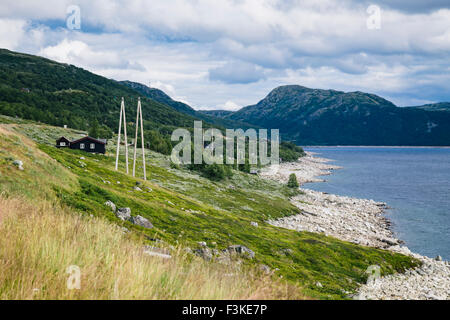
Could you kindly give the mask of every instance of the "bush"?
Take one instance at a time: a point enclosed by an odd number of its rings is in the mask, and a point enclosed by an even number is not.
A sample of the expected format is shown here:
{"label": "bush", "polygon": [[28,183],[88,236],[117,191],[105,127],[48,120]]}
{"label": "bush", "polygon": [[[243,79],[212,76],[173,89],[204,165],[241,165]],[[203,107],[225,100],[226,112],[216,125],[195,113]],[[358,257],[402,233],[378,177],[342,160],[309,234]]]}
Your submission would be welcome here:
{"label": "bush", "polygon": [[221,180],[232,175],[232,172],[228,165],[214,164],[216,163],[208,165],[208,164],[204,165],[201,171],[206,177],[212,180]]}
{"label": "bush", "polygon": [[225,178],[232,177],[233,173],[230,166],[229,165],[221,164],[215,164],[217,163],[209,164],[203,163],[201,164],[191,164],[187,166],[188,169],[200,172],[202,175],[211,180],[217,180],[215,181],[221,180]]}
{"label": "bush", "polygon": [[305,156],[305,152],[304,152],[303,148],[300,147],[291,142],[286,142],[284,141],[280,143],[280,146],[279,155],[283,162],[290,162],[298,160],[299,157]]}
{"label": "bush", "polygon": [[247,157],[244,164],[239,164],[239,167],[238,165],[239,170],[246,173],[250,173],[251,166],[250,165],[248,157]]}
{"label": "bush", "polygon": [[299,183],[298,183],[296,175],[293,172],[291,175],[290,173],[289,179],[287,185],[290,188],[297,188],[299,187]]}
{"label": "bush", "polygon": [[99,124],[97,120],[95,118],[92,122],[92,124],[90,126],[88,133],[89,136],[95,138],[99,138]]}
{"label": "bush", "polygon": [[[146,130],[144,133],[145,143],[146,141],[146,147],[152,150],[166,155],[170,155],[172,149],[172,145],[170,139],[171,138],[166,135],[162,134],[158,131],[154,130]],[[140,143],[140,138],[138,138],[138,143]]]}

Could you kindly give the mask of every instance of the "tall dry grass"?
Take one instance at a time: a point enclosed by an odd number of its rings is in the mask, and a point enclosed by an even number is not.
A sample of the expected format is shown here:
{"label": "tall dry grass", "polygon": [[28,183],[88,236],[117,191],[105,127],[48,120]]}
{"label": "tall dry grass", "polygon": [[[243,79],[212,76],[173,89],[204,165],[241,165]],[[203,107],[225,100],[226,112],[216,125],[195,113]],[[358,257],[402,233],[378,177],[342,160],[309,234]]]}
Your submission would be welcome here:
{"label": "tall dry grass", "polygon": [[[174,253],[172,259],[164,259],[145,255],[140,244],[128,238],[121,231],[119,227],[104,220],[79,215],[66,208],[58,207],[47,202],[32,204],[23,199],[15,198],[7,198],[0,196],[0,299],[281,299],[298,298],[298,288],[290,288],[263,275],[215,264],[207,263],[198,258],[187,256],[181,249]],[[68,266],[77,265],[81,271],[80,289],[69,290],[67,284],[70,274],[66,273]]]}

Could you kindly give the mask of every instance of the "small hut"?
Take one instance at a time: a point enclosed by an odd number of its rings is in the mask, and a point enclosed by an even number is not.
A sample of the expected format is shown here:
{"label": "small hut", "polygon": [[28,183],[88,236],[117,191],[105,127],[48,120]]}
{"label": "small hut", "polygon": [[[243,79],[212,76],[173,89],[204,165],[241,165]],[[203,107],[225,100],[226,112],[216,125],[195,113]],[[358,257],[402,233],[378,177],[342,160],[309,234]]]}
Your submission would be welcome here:
{"label": "small hut", "polygon": [[67,138],[63,137],[62,137],[56,140],[56,147],[60,148],[65,147],[70,147],[70,142]]}

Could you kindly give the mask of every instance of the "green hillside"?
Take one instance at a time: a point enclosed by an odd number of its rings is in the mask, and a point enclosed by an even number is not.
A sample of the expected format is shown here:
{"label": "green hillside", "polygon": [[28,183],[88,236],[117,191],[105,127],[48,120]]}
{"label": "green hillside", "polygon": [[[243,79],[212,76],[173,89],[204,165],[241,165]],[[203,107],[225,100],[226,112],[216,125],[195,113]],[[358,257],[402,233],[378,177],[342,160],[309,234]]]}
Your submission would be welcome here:
{"label": "green hillside", "polygon": [[[113,172],[109,165],[110,157],[88,155],[77,152],[61,152],[51,145],[54,137],[63,134],[70,137],[76,137],[86,133],[61,128],[31,124],[27,121],[11,124],[13,119],[0,116],[0,235],[0,300],[50,300],[73,299],[79,300],[142,299],[293,299],[304,298],[298,287],[272,277],[247,264],[209,262],[186,251],[184,238],[173,236],[174,240],[163,241],[167,236],[154,238],[157,233],[167,234],[162,221],[172,219],[172,213],[179,214],[168,202],[187,204],[186,208],[204,210],[209,208],[196,201],[151,183],[147,184],[142,181],[120,173]],[[128,222],[121,222],[102,201],[105,197],[111,198],[118,205],[131,204],[132,215],[159,216],[160,220],[154,218],[155,232]],[[81,268],[81,286],[76,290],[68,290],[68,266]],[[117,179],[113,182],[118,188],[108,188],[107,183],[102,177]],[[130,187],[141,181],[144,191],[138,192]],[[37,144],[18,132],[23,132],[41,143]],[[57,161],[41,150],[56,154]],[[190,221],[195,212],[184,212]],[[14,160],[21,161],[21,168],[15,164]],[[181,229],[180,221],[172,223]],[[142,205],[149,209],[139,212]]]}
{"label": "green hillside", "polygon": [[[84,214],[108,220],[126,228],[152,246],[162,243],[169,245],[188,247],[192,250],[202,249],[198,243],[204,240],[213,256],[213,261],[220,260],[222,250],[232,245],[244,245],[255,253],[254,259],[242,259],[243,266],[254,267],[265,265],[275,272],[275,277],[284,279],[298,288],[305,295],[320,298],[343,298],[367,278],[365,271],[369,265],[379,264],[384,274],[401,271],[415,264],[410,258],[390,252],[356,245],[318,234],[294,231],[275,227],[266,223],[267,219],[291,215],[300,212],[288,201],[295,191],[286,186],[254,176],[236,172],[232,177],[220,182],[208,180],[187,170],[172,168],[166,156],[152,152],[147,157],[148,182],[125,174],[123,157],[119,173],[114,170],[114,145],[109,145],[107,155],[92,155],[69,149],[58,149],[53,146],[54,137],[64,134],[75,138],[80,132],[36,124],[10,124],[0,126],[4,130],[15,132],[13,136],[1,135],[0,150],[22,150],[20,155],[25,171],[17,171],[12,163],[14,159],[6,152],[0,152],[0,192],[9,196],[27,195],[32,198],[42,197],[55,200]],[[140,215],[150,220],[155,228],[147,229],[117,218],[104,203],[110,200],[119,207],[130,207],[133,215]],[[42,162],[41,151],[57,161],[59,168],[36,172],[30,168]],[[39,149],[25,144],[23,134],[35,140]],[[252,226],[251,222],[258,222],[258,227]],[[315,286],[318,280],[324,287]]]}
{"label": "green hillside", "polygon": [[[0,58],[0,114],[32,120],[59,126],[67,125],[71,128],[86,130],[97,120],[105,133],[117,132],[121,97],[125,98],[127,114],[127,121],[131,123],[135,121],[138,92],[113,80],[107,79],[75,66],[59,63],[40,57],[13,52],[1,48]],[[144,97],[142,101],[142,108],[147,141],[152,149],[162,152],[169,153],[171,146],[167,136],[177,127],[192,127],[195,117],[179,112],[171,107]],[[133,131],[130,125],[129,132]],[[208,128],[208,123],[203,125]]]}

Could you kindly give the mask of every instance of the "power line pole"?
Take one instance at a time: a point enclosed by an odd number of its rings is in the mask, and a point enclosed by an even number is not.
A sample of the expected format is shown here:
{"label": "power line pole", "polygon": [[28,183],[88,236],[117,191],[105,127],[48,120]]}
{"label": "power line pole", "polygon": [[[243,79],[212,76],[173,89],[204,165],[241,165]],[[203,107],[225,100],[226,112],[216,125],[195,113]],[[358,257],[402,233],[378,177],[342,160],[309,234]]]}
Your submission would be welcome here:
{"label": "power line pole", "polygon": [[126,123],[126,115],[125,108],[124,99],[122,96],[120,114],[119,124],[118,137],[117,143],[116,158],[115,168],[116,172],[118,169],[119,151],[120,147],[122,119],[123,118],[124,133],[125,149],[126,170],[127,175],[129,173],[128,156],[127,132]]}
{"label": "power line pole", "polygon": [[141,141],[143,162],[143,166],[144,180],[148,180],[146,178],[146,171],[145,154],[143,124],[142,110],[140,96],[138,99],[137,113],[136,124],[136,129],[134,145],[133,169],[133,177],[135,177],[136,158],[138,133],[139,125],[140,123],[141,131]]}

